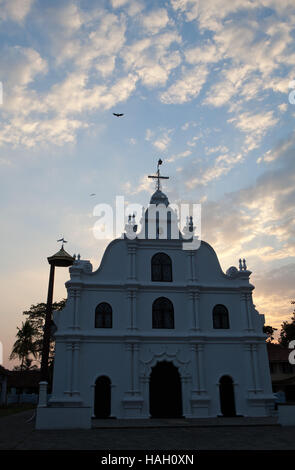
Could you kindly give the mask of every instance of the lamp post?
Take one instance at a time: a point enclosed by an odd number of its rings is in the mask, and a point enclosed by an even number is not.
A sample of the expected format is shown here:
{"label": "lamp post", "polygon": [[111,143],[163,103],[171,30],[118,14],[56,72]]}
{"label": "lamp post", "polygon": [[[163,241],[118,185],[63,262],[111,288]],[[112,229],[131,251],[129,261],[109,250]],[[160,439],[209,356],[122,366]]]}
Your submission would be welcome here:
{"label": "lamp post", "polygon": [[57,253],[52,256],[47,258],[50,268],[48,291],[46,311],[44,328],[43,343],[42,351],[41,370],[41,380],[48,382],[49,377],[48,368],[48,364],[50,344],[51,329],[52,319],[52,309],[53,293],[54,283],[55,267],[69,267],[74,263],[75,259],[64,250],[63,244],[66,241],[62,239],[63,243],[61,248]]}

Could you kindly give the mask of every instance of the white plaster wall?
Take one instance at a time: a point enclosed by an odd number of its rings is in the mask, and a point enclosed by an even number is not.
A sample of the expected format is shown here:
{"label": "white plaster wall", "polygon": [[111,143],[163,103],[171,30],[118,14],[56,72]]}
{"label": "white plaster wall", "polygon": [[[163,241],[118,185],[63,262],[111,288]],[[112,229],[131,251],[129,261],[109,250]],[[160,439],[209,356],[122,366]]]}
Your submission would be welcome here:
{"label": "white plaster wall", "polygon": [[[95,379],[106,374],[112,382],[112,416],[126,417],[123,401],[131,390],[131,354],[127,344],[134,343],[139,344],[138,360],[139,384],[138,396],[145,400],[148,383],[142,379],[150,374],[150,366],[144,365],[150,358],[151,364],[159,360],[172,360],[185,378],[183,385],[183,402],[190,404],[193,374],[191,358],[191,344],[203,343],[202,364],[205,386],[202,396],[208,399],[208,416],[215,416],[220,413],[218,381],[222,375],[230,375],[234,381],[237,413],[251,416],[253,407],[249,399],[249,390],[258,402],[266,403],[271,395],[270,377],[261,319],[252,304],[251,292],[253,288],[247,279],[231,279],[222,272],[215,251],[205,242],[193,255],[195,279],[192,279],[188,253],[182,249],[181,242],[149,240],[130,243],[126,240],[116,240],[108,246],[98,271],[88,273],[79,268],[79,263],[71,269],[71,280],[67,284],[70,295],[66,308],[54,316],[58,327],[54,376],[54,400],[80,401],[82,405],[93,408]],[[166,296],[174,303],[175,330],[152,330],[152,303],[158,296]],[[150,259],[156,252],[165,252],[172,258],[173,283],[151,282]],[[109,302],[113,310],[113,329],[94,329],[95,309],[100,302]],[[215,304],[223,304],[229,309],[230,330],[213,330],[212,311]],[[190,330],[193,323],[190,295],[192,289],[199,292],[199,331]],[[256,374],[259,378],[260,390],[253,390],[253,366],[247,346],[255,344],[258,351],[253,353],[256,358]],[[137,329],[131,329],[129,291],[135,291],[134,309]],[[249,330],[241,293],[249,293],[248,308],[253,328]],[[132,276],[130,276],[130,246],[133,250],[134,262]],[[67,350],[67,343],[76,345],[76,352]],[[148,403],[137,415],[147,415]],[[77,390],[73,386],[75,373]],[[266,413],[262,405],[258,412]],[[67,382],[72,384],[68,391]]]}

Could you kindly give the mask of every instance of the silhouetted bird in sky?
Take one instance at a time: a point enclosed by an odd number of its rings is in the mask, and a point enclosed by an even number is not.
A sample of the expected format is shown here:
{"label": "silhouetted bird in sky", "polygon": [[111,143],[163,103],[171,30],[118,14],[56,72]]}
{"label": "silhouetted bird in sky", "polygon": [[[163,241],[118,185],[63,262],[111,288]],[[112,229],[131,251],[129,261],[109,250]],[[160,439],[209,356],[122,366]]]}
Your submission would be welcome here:
{"label": "silhouetted bird in sky", "polygon": [[91,193],[93,194],[90,194],[90,196],[95,196],[95,193]]}
{"label": "silhouetted bird in sky", "polygon": [[114,116],[119,117],[124,116],[124,114],[122,113],[113,113]]}

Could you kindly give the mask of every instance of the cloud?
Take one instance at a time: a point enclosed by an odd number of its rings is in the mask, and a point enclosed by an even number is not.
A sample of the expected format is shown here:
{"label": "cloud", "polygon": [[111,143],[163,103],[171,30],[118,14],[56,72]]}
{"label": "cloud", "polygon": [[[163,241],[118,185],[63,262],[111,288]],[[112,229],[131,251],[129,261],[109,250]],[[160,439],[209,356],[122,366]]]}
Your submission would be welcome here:
{"label": "cloud", "polygon": [[49,14],[51,21],[57,25],[58,29],[62,28],[64,34],[72,33],[79,30],[84,23],[83,14],[76,3],[72,2],[73,3],[60,3],[56,9],[56,6],[47,8],[47,20]]}
{"label": "cloud", "polygon": [[207,0],[205,3],[200,0],[171,0],[171,4],[174,10],[183,14],[186,21],[190,22],[196,20],[200,29],[208,29],[212,31],[220,30],[225,21],[232,19],[238,12],[244,19],[245,15],[245,9],[248,13],[250,18],[252,19],[253,15],[250,16],[251,12],[264,8],[272,10],[270,14],[274,12],[280,17],[284,17],[294,11],[294,4],[293,0],[286,0],[279,2],[275,0],[259,0],[251,1],[237,0],[226,2],[219,0]]}
{"label": "cloud", "polygon": [[277,295],[286,295],[286,293],[291,300],[294,296],[294,284],[293,280],[295,276],[295,263],[289,263],[277,268],[273,269],[267,273],[263,273],[263,275],[257,275],[257,281],[259,281],[260,287],[263,291],[263,295],[267,296],[271,295],[276,290]]}
{"label": "cloud", "polygon": [[0,157],[0,166],[13,166],[12,162],[8,158]]}
{"label": "cloud", "polygon": [[171,134],[173,131],[173,129],[167,129],[169,130],[165,130],[161,135],[157,137],[155,141],[152,143],[155,148],[157,148],[157,150],[162,151],[166,150],[169,145],[171,141]]}
{"label": "cloud", "polygon": [[132,17],[139,14],[144,8],[145,7],[144,3],[139,0],[111,0],[112,6],[114,9],[123,8],[124,10],[128,15]]}
{"label": "cloud", "polygon": [[281,140],[273,149],[269,150],[261,157],[256,161],[259,163],[263,161],[269,163],[285,157],[292,154],[293,149],[294,145],[294,139],[292,136],[287,139]]}
{"label": "cloud", "polygon": [[228,105],[232,103],[231,100],[236,94],[240,93],[243,84],[246,78],[249,71],[249,65],[242,65],[239,67],[230,67],[222,71],[220,80],[212,86],[208,92],[204,101],[204,104],[208,104],[213,106],[218,107],[222,106],[226,104]]}
{"label": "cloud", "polygon": [[[115,60],[116,56],[122,48],[125,42],[126,24],[124,16],[119,17],[113,14],[104,14],[101,15],[98,27],[92,29],[92,30],[89,34],[89,44],[85,45],[81,51],[83,56],[79,56],[77,61],[78,65],[82,65],[84,67],[88,67],[93,62],[94,67],[97,60],[102,57],[104,60],[109,59]],[[97,66],[99,70],[99,61]]]}
{"label": "cloud", "polygon": [[258,113],[256,114],[248,112],[242,113],[238,117],[230,119],[229,122],[233,122],[238,128],[244,132],[248,133],[249,132],[253,133],[254,132],[260,135],[265,133],[268,128],[273,126],[277,123],[278,119],[274,118],[273,111],[270,111],[266,113]]}
{"label": "cloud", "polygon": [[21,24],[29,13],[35,0],[0,0],[0,19],[5,20],[3,21],[10,20]]}
{"label": "cloud", "polygon": [[1,80],[4,85],[4,90],[12,90],[16,87],[24,87],[33,82],[38,74],[43,74],[47,72],[47,61],[41,57],[39,53],[34,49],[20,46],[4,46],[0,59],[0,72]]}
{"label": "cloud", "polygon": [[[203,213],[205,218],[202,224],[203,232],[216,249],[221,251],[225,259],[249,254],[251,262],[262,270],[267,263],[272,264],[276,261],[281,263],[295,257],[294,237],[295,233],[294,209],[295,201],[295,162],[293,156],[295,148],[295,139],[293,135],[287,142],[282,142],[276,150],[279,155],[275,162],[275,166],[261,175],[253,185],[234,192],[228,193],[218,202],[206,202]],[[266,246],[272,247],[264,251]]]}
{"label": "cloud", "polygon": [[173,84],[164,92],[160,96],[161,101],[166,104],[179,104],[184,103],[193,99],[197,97],[201,90],[206,80],[208,74],[208,70],[205,66],[201,66],[191,69],[183,68],[182,73],[182,77]]}
{"label": "cloud", "polygon": [[123,189],[127,195],[135,195],[143,191],[145,191],[151,194],[154,183],[155,182],[150,179],[149,179],[147,175],[144,175],[140,180],[140,181],[136,186],[135,184],[128,181],[123,185]]}
{"label": "cloud", "polygon": [[256,7],[255,3],[247,2],[243,0],[237,0],[229,2],[223,2],[219,0],[209,0],[205,3],[201,1],[183,0],[171,0],[172,7],[177,11],[181,11],[185,16],[187,21],[197,20],[200,28],[203,29],[215,30],[219,28],[223,20],[231,14],[236,12],[239,10],[255,8]]}
{"label": "cloud", "polygon": [[218,179],[222,176],[228,174],[231,169],[237,164],[242,162],[243,158],[242,154],[234,155],[227,154],[223,154],[218,156],[215,160],[214,164],[202,170],[198,167],[198,176],[190,178],[185,184],[189,189],[193,189],[197,185],[206,186],[211,182]]}
{"label": "cloud", "polygon": [[172,44],[181,42],[181,38],[175,31],[170,31],[151,37],[145,37],[136,41],[130,45],[125,46],[120,53],[120,55],[124,63],[124,70],[135,73],[139,76],[142,84],[148,87],[152,87],[165,85],[171,72],[180,65],[181,61],[180,53],[176,50],[168,51]]}
{"label": "cloud", "polygon": [[159,8],[157,9],[145,14],[142,18],[142,22],[144,29],[148,32],[152,34],[156,34],[157,33],[168,25],[169,21],[167,10],[163,8]]}
{"label": "cloud", "polygon": [[41,77],[47,73],[48,67],[47,61],[41,57],[35,49],[18,46],[7,46],[2,49],[2,54],[0,58],[0,79],[3,84],[3,104],[0,109],[2,117],[2,124],[0,132],[3,142],[3,134],[7,135],[8,139],[4,139],[8,142],[13,141],[13,136],[9,136],[9,129],[13,129],[14,126],[12,121],[16,122],[21,120],[22,116],[26,116],[33,112],[39,112],[44,109],[44,105],[32,85]]}
{"label": "cloud", "polygon": [[283,103],[279,105],[278,108],[281,113],[282,113],[286,112],[288,108],[288,104],[287,103]]}
{"label": "cloud", "polygon": [[[256,286],[255,301],[270,320],[277,323],[291,313],[289,302],[294,275],[295,251],[294,203],[295,199],[294,163],[295,141],[293,136],[280,141],[274,148],[264,145],[263,137],[275,129],[282,137],[288,126],[278,126],[280,119],[287,124],[288,84],[295,76],[294,29],[294,0],[220,1],[174,0],[161,6],[133,0],[112,0],[98,6],[91,2],[60,0],[52,8],[52,2],[37,2],[22,0],[0,0],[0,18],[4,28],[11,28],[6,46],[1,46],[0,73],[4,88],[4,104],[0,109],[1,116],[0,145],[6,146],[0,159],[3,172],[13,172],[9,149],[18,146],[15,156],[32,154],[35,146],[48,144],[61,146],[74,143],[81,132],[97,131],[105,117],[104,112],[132,97],[145,99],[139,105],[152,105],[157,113],[143,112],[146,137],[153,150],[166,152],[168,162],[182,163],[176,170],[176,181],[185,192],[187,187],[200,196],[203,206],[202,227],[205,239],[213,244],[225,268],[238,262],[238,257],[245,256],[252,273],[251,280]],[[259,174],[264,173],[252,184],[244,182],[242,163],[250,149],[258,148],[262,147],[253,155],[260,164]],[[145,177],[138,179],[130,173],[124,190],[131,195],[153,192],[154,183]],[[70,213],[67,230],[73,232],[77,245],[84,239],[79,218]],[[241,164],[241,182],[235,180],[234,187],[248,184],[243,189],[231,191],[231,170],[235,168],[237,173]],[[140,140],[133,127],[133,132],[123,131],[125,144],[132,145]],[[256,164],[252,159],[245,178],[253,178]],[[30,21],[30,35],[21,36],[24,21]],[[164,112],[167,104],[176,104],[174,115]],[[178,148],[172,146],[177,131],[184,143],[176,142]],[[168,120],[164,128],[160,121],[164,113]],[[133,113],[126,111],[131,120],[123,122],[132,125]],[[206,120],[211,121],[211,135],[207,131]],[[243,145],[236,141],[236,134],[243,138]],[[25,235],[28,217],[21,231]],[[98,248],[93,241],[93,254]],[[219,200],[209,200],[211,194]],[[222,196],[225,187],[229,192]],[[174,127],[175,134],[167,127]]]}
{"label": "cloud", "polygon": [[197,126],[197,122],[193,121],[189,121],[187,122],[181,126],[181,129],[184,131],[188,130],[191,127],[195,127]]}
{"label": "cloud", "polygon": [[[41,102],[35,95],[21,91],[20,95],[16,94],[8,99],[4,109],[12,113],[8,121],[0,131],[0,144],[23,145],[29,147],[48,141],[58,145],[75,141],[77,130],[88,126],[83,119],[75,117],[82,113],[102,109],[109,109],[115,105],[126,100],[135,89],[137,77],[130,75],[121,78],[109,87],[99,85],[91,87],[87,87],[87,75],[83,73],[72,73],[63,82],[52,86]],[[29,117],[34,112],[39,113],[35,118]]]}
{"label": "cloud", "polygon": [[0,145],[9,144],[14,147],[19,146],[23,146],[31,148],[38,144],[42,145],[48,142],[54,142],[55,145],[61,146],[66,143],[75,143],[77,130],[88,127],[88,125],[82,121],[74,119],[55,117],[55,118],[32,121],[28,121],[27,119],[17,118],[12,119],[11,122],[0,131]]}
{"label": "cloud", "polygon": [[170,163],[171,163],[179,159],[188,157],[189,156],[193,153],[192,152],[191,150],[188,150],[175,154],[171,156],[167,159],[165,160]]}
{"label": "cloud", "polygon": [[[102,76],[110,75],[115,67],[114,56],[123,45],[124,41],[125,27],[123,22],[113,14],[102,16],[100,11],[97,18],[100,23],[99,30],[90,32],[88,39],[93,47],[90,47],[91,53],[87,56],[85,47],[80,40],[73,48],[71,54],[73,67],[69,69],[68,74],[51,85],[47,81],[47,86],[41,91],[37,91],[39,77],[48,75],[49,69],[49,63],[34,49],[21,46],[3,46],[0,61],[0,79],[3,84],[4,103],[0,110],[4,120],[0,132],[0,145],[24,146],[31,147],[42,143],[49,142],[59,145],[75,141],[77,130],[88,127],[81,113],[92,111],[109,109],[114,105],[127,100],[136,88],[137,75],[129,73],[121,75],[106,84],[95,81],[93,85],[90,84],[90,76],[93,70],[99,70]],[[80,30],[82,24],[86,24],[89,18],[80,12],[75,4],[67,4],[61,3],[56,10],[54,19],[50,15],[50,8],[48,12],[48,21],[63,27],[64,36],[62,40],[66,43]]]}
{"label": "cloud", "polygon": [[[202,104],[217,107],[226,105],[231,114],[231,122],[246,135],[243,154],[255,148],[260,144],[262,138],[277,122],[274,112],[264,110],[263,93],[286,92],[289,80],[280,71],[295,65],[295,55],[292,51],[292,14],[285,18],[287,7],[278,6],[270,0],[260,0],[256,2],[246,2],[239,0],[221,6],[218,0],[208,0],[205,7],[202,3],[185,0],[171,0],[172,9],[156,6],[142,14],[143,3],[130,0],[114,0],[110,3],[113,10],[94,7],[82,9],[81,2],[61,0],[55,8],[49,5],[43,9],[41,15],[37,5],[34,11],[34,25],[42,29],[43,37],[42,49],[36,50],[20,46],[4,48],[0,60],[0,69],[7,79],[4,91],[6,119],[1,132],[2,142],[11,142],[21,131],[19,116],[16,112],[27,116],[26,137],[30,128],[43,119],[47,122],[60,118],[70,120],[68,129],[80,128],[78,122],[82,123],[86,112],[100,112],[126,100],[137,91],[144,95],[141,87],[145,87],[150,91],[155,88],[161,104],[184,104],[196,99],[204,87],[206,94]],[[211,30],[210,39],[197,36],[195,41],[186,42],[182,38],[180,17],[187,21],[195,21],[195,28]],[[260,103],[262,109],[257,115],[261,122],[257,129],[248,130],[247,115],[255,117],[255,112],[245,110],[242,105],[251,100]],[[2,2],[4,12],[18,4],[16,0]],[[156,139],[156,148],[164,149],[168,146],[169,135],[165,141]],[[257,20],[258,9],[271,8],[276,14],[269,12]],[[33,2],[24,1],[19,12],[29,12]],[[281,114],[287,110],[283,102],[276,110]],[[188,140],[188,146],[196,146],[196,136]],[[42,75],[46,78],[40,87],[36,79]],[[72,140],[72,130],[68,135],[63,133],[66,142]],[[29,142],[27,138],[18,138],[15,142]],[[137,14],[136,19],[130,19],[131,10]],[[245,15],[244,11],[253,12],[253,16]]]}
{"label": "cloud", "polygon": [[116,8],[120,8],[120,7],[124,6],[129,3],[129,0],[111,0],[112,7],[116,9]]}
{"label": "cloud", "polygon": [[[49,34],[51,38],[53,46],[53,52],[56,52],[57,64],[61,64],[66,61],[73,61],[80,72],[82,69],[88,72],[92,69],[99,71],[104,76],[110,75],[113,72],[117,56],[124,45],[125,41],[126,27],[126,17],[122,14],[118,16],[100,9],[94,11],[92,15],[82,12],[74,5],[68,6],[54,10],[54,15],[49,16],[50,25]],[[67,15],[67,8],[72,8],[72,15]],[[65,25],[62,24],[66,21]]]}
{"label": "cloud", "polygon": [[154,133],[151,129],[147,129],[146,131],[145,140],[150,141],[152,138],[154,134]]}
{"label": "cloud", "polygon": [[[295,14],[294,4],[287,0],[282,7],[270,0],[258,0],[254,2],[245,2],[241,0],[225,3],[218,0],[210,0],[204,4],[200,1],[192,2],[188,0],[172,0],[172,6],[176,12],[182,12],[186,21],[197,21],[197,25],[200,30],[211,30],[212,32],[210,40],[206,39],[202,44],[195,47],[190,47],[184,50],[186,61],[191,64],[201,64],[213,66],[218,63],[216,78],[211,88],[207,93],[204,103],[217,107],[227,105],[231,110],[235,100],[239,103],[256,99],[263,93],[267,94],[270,90],[276,93],[285,93],[288,85],[286,74],[280,74],[280,68],[285,67],[294,72],[295,57],[293,44],[293,34],[294,24],[292,19]],[[267,15],[258,18],[258,12],[268,7]],[[246,10],[249,15],[244,15]]]}
{"label": "cloud", "polygon": [[130,73],[126,76],[122,77],[110,87],[108,93],[102,97],[101,103],[105,109],[109,109],[118,103],[126,101],[135,89],[138,78],[135,74]]}
{"label": "cloud", "polygon": [[218,50],[217,45],[212,42],[208,42],[201,47],[197,47],[186,49],[184,52],[186,60],[189,64],[196,64],[203,63],[205,64],[218,62],[222,57],[222,53]]}
{"label": "cloud", "polygon": [[171,141],[171,135],[174,131],[174,129],[165,129],[161,128],[156,131],[155,130],[147,129],[145,135],[145,140],[151,142],[153,146],[159,150],[160,151],[165,151],[169,145]]}
{"label": "cloud", "polygon": [[195,147],[197,142],[201,137],[201,135],[197,135],[193,136],[191,140],[187,141],[187,145],[191,147]]}
{"label": "cloud", "polygon": [[267,316],[267,321],[274,327],[280,329],[281,323],[287,319],[290,320],[293,310],[290,302],[294,297],[294,285],[293,280],[295,276],[295,263],[287,263],[278,268],[256,273],[255,276],[255,283],[257,295],[255,301]]}
{"label": "cloud", "polygon": [[209,155],[213,153],[215,153],[220,152],[225,153],[229,151],[228,147],[220,145],[219,146],[213,147],[206,147],[205,150],[206,154]]}
{"label": "cloud", "polygon": [[267,132],[269,129],[277,124],[278,118],[274,117],[273,111],[268,111],[254,114],[249,112],[240,113],[235,117],[228,120],[228,122],[233,123],[238,129],[247,134],[243,151],[247,151],[245,152],[252,150],[258,146],[262,138]]}
{"label": "cloud", "polygon": [[[256,287],[254,294],[254,302],[260,312],[266,314],[266,322],[278,328],[282,321],[291,316],[290,298],[294,298],[294,286],[292,282],[294,277],[295,255],[295,224],[294,220],[295,198],[295,163],[294,159],[295,143],[295,138],[292,134],[288,139],[282,140],[274,149],[275,158],[268,163],[272,165],[258,178],[255,183],[242,189],[226,193],[218,201],[206,200],[202,201],[202,238],[212,244],[218,255],[224,270],[233,265],[238,265],[238,260],[241,256],[246,258],[248,267],[253,273],[250,280]],[[219,155],[212,166],[203,169],[197,168],[200,175],[199,179],[191,182],[193,186],[202,184],[202,177],[218,176],[219,166],[227,163],[230,167],[231,162],[227,155]]]}

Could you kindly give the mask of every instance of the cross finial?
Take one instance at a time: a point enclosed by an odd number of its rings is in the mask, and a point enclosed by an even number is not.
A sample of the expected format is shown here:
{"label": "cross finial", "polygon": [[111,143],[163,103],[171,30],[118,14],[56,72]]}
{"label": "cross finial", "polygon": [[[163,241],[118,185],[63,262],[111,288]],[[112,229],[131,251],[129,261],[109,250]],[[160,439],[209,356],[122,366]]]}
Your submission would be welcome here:
{"label": "cross finial", "polygon": [[163,179],[169,179],[169,177],[161,176],[160,173],[160,165],[164,162],[160,159],[159,158],[157,165],[157,170],[156,175],[149,175],[148,178],[157,179],[156,184],[156,189],[159,190],[161,189],[161,185],[160,180]]}
{"label": "cross finial", "polygon": [[63,249],[64,242],[65,243],[67,243],[67,241],[63,238],[60,239],[56,241],[58,242],[62,242],[61,250],[62,249]]}

